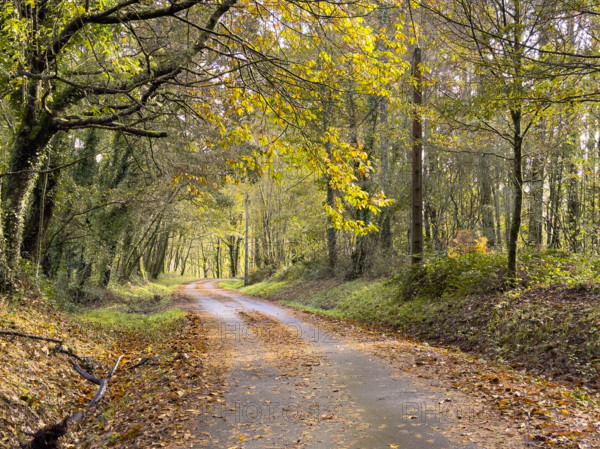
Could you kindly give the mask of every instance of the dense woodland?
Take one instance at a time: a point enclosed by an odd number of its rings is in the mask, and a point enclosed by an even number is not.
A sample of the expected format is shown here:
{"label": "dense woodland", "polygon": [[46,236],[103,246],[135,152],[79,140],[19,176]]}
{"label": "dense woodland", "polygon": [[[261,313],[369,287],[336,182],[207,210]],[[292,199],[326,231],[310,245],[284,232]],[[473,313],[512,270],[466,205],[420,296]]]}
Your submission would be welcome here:
{"label": "dense woodland", "polygon": [[317,2],[298,0],[205,2],[200,0],[17,0],[0,2],[0,92],[1,210],[0,281],[6,291],[45,278],[77,297],[88,289],[174,271],[205,277],[236,277],[244,274],[244,257],[247,246],[251,282],[295,263],[312,264],[324,273],[349,278],[390,275],[414,263],[479,251],[501,261],[506,280],[520,277],[521,257],[554,250],[591,256],[600,252],[600,6],[594,0],[457,0]]}

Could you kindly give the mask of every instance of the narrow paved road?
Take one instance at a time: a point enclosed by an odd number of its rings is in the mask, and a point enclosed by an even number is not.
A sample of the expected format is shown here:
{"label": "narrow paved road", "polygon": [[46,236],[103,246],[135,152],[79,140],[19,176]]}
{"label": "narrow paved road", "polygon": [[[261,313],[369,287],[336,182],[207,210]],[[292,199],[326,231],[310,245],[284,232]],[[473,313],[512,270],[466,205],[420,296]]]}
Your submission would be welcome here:
{"label": "narrow paved road", "polygon": [[315,326],[299,319],[282,306],[218,288],[218,281],[208,280],[190,284],[185,292],[195,299],[193,307],[210,319],[210,332],[227,348],[224,362],[227,366],[224,398],[213,401],[213,406],[198,424],[198,434],[202,437],[196,448],[324,448],[396,448],[409,449],[476,448],[473,444],[462,443],[460,437],[447,431],[454,423],[442,404],[449,400],[442,391],[417,386],[411,378],[396,372],[384,362],[354,349]]}

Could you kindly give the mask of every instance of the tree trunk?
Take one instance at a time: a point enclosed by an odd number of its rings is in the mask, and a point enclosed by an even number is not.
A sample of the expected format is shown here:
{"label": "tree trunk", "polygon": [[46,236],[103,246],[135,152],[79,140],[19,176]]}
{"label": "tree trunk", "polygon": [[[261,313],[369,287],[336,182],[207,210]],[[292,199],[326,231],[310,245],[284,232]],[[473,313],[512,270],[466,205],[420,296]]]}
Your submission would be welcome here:
{"label": "tree trunk", "polygon": [[[333,225],[333,217],[328,217],[327,224],[327,240],[328,260],[329,268],[333,271],[337,264],[337,260],[338,256],[337,251],[337,231]],[[329,175],[327,177],[326,204],[334,209],[335,205],[335,191],[330,183],[331,179]]]}
{"label": "tree trunk", "polygon": [[156,238],[156,244],[152,250],[151,254],[154,256],[150,258],[150,263],[148,267],[148,271],[150,275],[151,279],[157,279],[160,274],[164,273],[164,268],[170,235],[170,231],[162,231]]}
{"label": "tree trunk", "polygon": [[[545,156],[540,149],[540,153],[532,158],[530,189],[530,209],[529,222],[528,243],[536,248],[542,246],[543,224],[543,205],[544,183],[544,170]],[[544,149],[546,144],[546,124],[545,120],[541,120],[539,127],[541,148]]]}
{"label": "tree trunk", "polygon": [[[23,231],[26,207],[27,194],[35,177],[35,173],[46,146],[56,131],[51,128],[51,117],[45,112],[39,113],[38,97],[40,81],[30,80],[25,90],[24,104],[20,127],[12,147],[9,169],[10,175],[5,178],[2,194],[2,225],[5,242],[6,264],[11,271],[18,268],[23,240]],[[12,283],[12,278],[8,278],[0,279],[0,283],[9,288]]]}
{"label": "tree trunk", "polygon": [[481,228],[483,236],[487,239],[487,244],[490,248],[494,248],[496,245],[496,238],[494,222],[494,211],[491,180],[489,175],[491,167],[489,160],[489,156],[483,154],[479,159],[479,177],[480,200],[481,222]]}
{"label": "tree trunk", "polygon": [[[352,270],[349,276],[354,279],[362,276],[365,270],[367,258],[368,236],[360,234],[355,236],[355,245],[351,256],[352,264]],[[356,104],[353,91],[351,90],[348,95],[348,123],[351,134],[350,142],[352,147],[359,149],[358,130],[357,104]],[[367,226],[370,216],[368,209],[355,209],[355,219],[362,222]],[[374,136],[374,130],[371,130],[365,150],[370,155],[372,151]],[[359,185],[364,190],[368,190],[368,181],[363,175],[357,175],[359,178]],[[376,123],[376,113],[372,123]],[[372,101],[374,96],[370,96]]]}
{"label": "tree trunk", "polygon": [[[572,151],[570,155],[570,161],[568,165],[567,183],[566,187],[567,191],[567,210],[566,223],[569,246],[572,252],[576,253],[581,250],[581,246],[579,228],[580,208],[579,193],[578,189],[579,179],[578,168],[573,159],[578,156]],[[571,149],[574,150],[573,146]]]}
{"label": "tree trunk", "polygon": [[563,158],[556,154],[551,157],[551,161],[550,165],[551,169],[549,183],[550,187],[549,192],[547,242],[548,247],[556,249],[560,247],[560,219],[559,215],[561,198],[561,193],[563,165]]}
{"label": "tree trunk", "polygon": [[494,205],[495,223],[495,231],[496,239],[495,237],[496,245],[499,249],[503,247],[502,243],[501,220],[501,216],[500,201],[499,194],[497,189],[492,189],[492,193]]}
{"label": "tree trunk", "polygon": [[513,184],[514,190],[513,195],[513,210],[509,236],[508,251],[508,275],[509,279],[515,280],[517,273],[517,250],[521,221],[523,195],[522,184],[523,186],[522,169],[522,148],[523,138],[521,132],[521,128],[522,112],[520,108],[511,111],[512,122],[514,127],[513,142]]}
{"label": "tree trunk", "polygon": [[181,265],[180,274],[182,276],[184,276],[186,270],[187,264],[188,259],[191,252],[194,241],[193,238],[190,243],[185,256],[183,257]]}
{"label": "tree trunk", "polygon": [[423,101],[422,88],[421,57],[421,49],[417,46],[414,51],[412,74],[414,80],[413,103],[414,109],[413,113],[412,132],[412,176],[411,199],[411,246],[410,251],[413,264],[419,264],[421,260],[423,251],[423,207],[422,176],[423,136],[421,110]]}
{"label": "tree trunk", "polygon": [[[387,98],[380,98],[380,122],[382,125],[382,130],[380,134],[380,149],[381,171],[381,178],[380,183],[382,189],[386,195],[389,195],[390,183],[390,169],[389,167],[390,147],[387,134],[389,132],[387,126],[389,115]],[[380,229],[380,247],[384,252],[393,253],[393,242],[391,230],[391,216],[392,212],[390,207],[385,207],[381,210],[379,219]]]}
{"label": "tree trunk", "polygon": [[[41,174],[38,178],[34,189],[31,196],[31,202],[24,226],[22,249],[22,254],[30,260],[39,264],[42,254],[38,254],[38,250],[43,250],[43,245],[47,232],[48,228],[54,212],[55,198],[57,191],[57,186],[60,175],[60,171],[52,171],[49,173]],[[56,168],[57,164],[54,156],[47,155],[52,158],[46,166],[51,170]]]}

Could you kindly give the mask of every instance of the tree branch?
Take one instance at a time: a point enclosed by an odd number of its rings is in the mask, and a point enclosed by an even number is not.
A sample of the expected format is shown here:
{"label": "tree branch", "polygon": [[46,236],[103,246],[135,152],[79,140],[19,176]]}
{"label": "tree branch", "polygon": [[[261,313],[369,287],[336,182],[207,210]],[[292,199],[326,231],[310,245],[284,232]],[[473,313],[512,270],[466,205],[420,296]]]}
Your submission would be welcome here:
{"label": "tree branch", "polygon": [[50,342],[55,343],[61,345],[63,344],[63,341],[57,339],[46,337],[34,335],[26,334],[10,330],[0,330],[0,335],[8,335],[15,336],[32,339],[37,340]]}

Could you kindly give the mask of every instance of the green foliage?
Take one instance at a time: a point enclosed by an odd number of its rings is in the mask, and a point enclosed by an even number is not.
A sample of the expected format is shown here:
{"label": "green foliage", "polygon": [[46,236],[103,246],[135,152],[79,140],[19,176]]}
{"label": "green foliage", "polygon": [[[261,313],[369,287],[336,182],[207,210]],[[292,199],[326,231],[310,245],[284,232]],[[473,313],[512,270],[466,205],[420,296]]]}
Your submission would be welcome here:
{"label": "green foliage", "polygon": [[540,285],[563,284],[569,286],[579,286],[600,282],[600,258],[592,254],[573,254],[567,251],[550,249],[532,251],[524,252],[520,259],[522,264],[521,271],[522,283],[529,286]]}
{"label": "green foliage", "polygon": [[337,309],[329,310],[325,310],[321,308],[303,304],[298,302],[293,301],[281,300],[280,302],[285,305],[304,311],[316,314],[325,316],[329,316],[335,318],[343,319],[344,315]]}
{"label": "green foliage", "polygon": [[255,284],[263,281],[271,277],[276,272],[276,268],[272,265],[268,265],[260,268],[253,268],[249,273],[248,280],[249,284]]}
{"label": "green foliage", "polygon": [[[400,331],[414,338],[436,341],[458,346],[464,349],[484,352],[495,360],[513,360],[523,365],[538,368],[544,365],[555,374],[576,373],[593,380],[598,371],[597,356],[600,347],[600,332],[598,326],[599,309],[597,305],[597,295],[592,288],[537,287],[521,292],[460,295],[449,278],[445,295],[425,298],[424,292],[410,301],[399,301],[397,281],[359,279],[351,282],[335,282],[298,280],[293,282],[267,282],[240,289],[244,292],[281,300],[283,304],[313,313],[349,320],[357,325],[380,326]],[[493,257],[480,255],[466,257],[450,262],[441,258],[435,266],[441,268],[451,264],[472,267],[464,273],[474,270],[473,266],[482,265],[492,267],[503,262]],[[491,285],[480,280],[462,291],[472,291],[490,285],[502,286],[503,280],[500,276]],[[484,274],[488,268],[478,268]],[[240,285],[229,284],[232,289]]]}
{"label": "green foliage", "polygon": [[401,287],[406,296],[407,291],[411,292],[411,296],[434,298],[450,296],[463,296],[500,290],[503,289],[506,260],[506,256],[501,254],[480,252],[479,251],[453,257],[445,256],[430,256],[425,259],[420,267],[415,268],[406,264],[401,271],[394,279]]}

